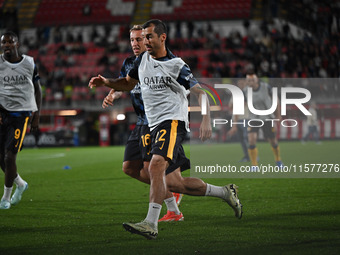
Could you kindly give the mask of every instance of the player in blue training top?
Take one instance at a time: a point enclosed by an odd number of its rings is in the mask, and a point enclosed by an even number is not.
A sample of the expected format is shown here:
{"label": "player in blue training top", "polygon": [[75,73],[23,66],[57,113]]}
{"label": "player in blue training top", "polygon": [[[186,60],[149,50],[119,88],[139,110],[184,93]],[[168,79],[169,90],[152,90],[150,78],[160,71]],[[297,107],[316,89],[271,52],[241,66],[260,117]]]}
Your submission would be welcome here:
{"label": "player in blue training top", "polygon": [[[167,167],[177,163],[180,153],[181,144],[188,131],[188,104],[187,93],[188,89],[199,97],[199,101],[201,104],[201,96],[205,93],[194,78],[189,68],[182,59],[174,56],[165,46],[167,33],[165,24],[159,20],[151,20],[143,24],[143,38],[147,51],[139,56],[134,63],[134,67],[129,72],[126,78],[112,79],[107,79],[101,76],[91,78],[88,87],[105,86],[122,91],[132,90],[139,81],[141,88],[145,110],[151,132],[151,143],[150,147],[152,156],[148,169],[150,177],[150,195],[148,215],[141,223],[123,223],[124,228],[130,232],[142,235],[149,239],[155,239],[158,234],[158,220],[162,205],[167,189],[164,181]],[[237,185],[231,184],[221,187],[208,184],[197,178],[178,178],[173,180],[175,185],[171,189],[178,188],[182,189],[172,191],[191,195],[220,197],[226,201],[233,209],[237,218],[242,218],[242,206],[237,196]],[[204,140],[210,138],[211,132],[210,114],[208,110],[208,115],[203,115],[200,130],[200,138]]]}
{"label": "player in blue training top", "polygon": [[[151,158],[151,154],[147,151],[150,141],[150,132],[147,119],[145,115],[144,106],[141,94],[140,84],[138,83],[130,92],[132,104],[138,119],[135,127],[128,139],[125,150],[123,164],[123,171],[128,175],[144,183],[150,184],[150,180],[147,169],[147,165],[142,162],[149,162]],[[120,73],[120,77],[126,77],[129,70],[133,67],[136,57],[146,50],[143,43],[142,32],[142,27],[139,25],[134,25],[130,31],[130,42],[134,55],[125,59]],[[181,221],[184,219],[183,215],[178,208],[182,195],[178,193],[173,194],[168,190],[166,198],[164,201],[168,207],[167,214],[159,221]],[[179,165],[182,171],[186,170],[190,168],[190,161],[185,157],[184,150],[181,148],[181,161],[177,164],[172,166],[167,169],[167,174],[172,173]],[[112,89],[105,98],[102,104],[103,108],[113,105],[113,101],[121,96],[122,92],[116,91]]]}
{"label": "player in blue training top", "polygon": [[[31,125],[31,132],[37,132],[39,125],[39,119],[41,104],[41,91],[40,80],[36,66],[32,57],[19,54],[19,45],[18,36],[12,32],[5,32],[1,37],[1,48],[3,53],[0,57],[0,165],[5,175],[4,193],[0,203],[0,209],[9,209],[11,205],[15,205],[20,202],[23,193],[28,187],[27,182],[23,180],[17,172],[16,160],[17,154],[21,149],[26,132],[27,125],[32,114]],[[13,186],[13,182],[17,185],[16,189],[12,197],[11,196]]]}

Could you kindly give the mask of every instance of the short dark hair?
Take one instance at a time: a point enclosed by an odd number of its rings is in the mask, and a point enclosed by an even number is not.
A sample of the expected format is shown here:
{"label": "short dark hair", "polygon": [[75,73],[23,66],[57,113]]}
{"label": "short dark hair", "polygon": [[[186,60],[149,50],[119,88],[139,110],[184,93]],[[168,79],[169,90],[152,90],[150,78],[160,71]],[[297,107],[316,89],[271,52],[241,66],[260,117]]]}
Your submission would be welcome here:
{"label": "short dark hair", "polygon": [[10,31],[5,31],[7,32],[4,32],[2,36],[11,36],[11,37],[16,39],[18,42],[18,37],[14,32]]}
{"label": "short dark hair", "polygon": [[248,68],[250,69],[246,70],[246,75],[255,75],[255,70],[252,68]]}
{"label": "short dark hair", "polygon": [[144,29],[151,26],[152,25],[154,25],[154,32],[159,36],[164,33],[167,34],[167,28],[166,26],[161,20],[157,19],[153,19],[146,22],[142,25],[143,29]]}

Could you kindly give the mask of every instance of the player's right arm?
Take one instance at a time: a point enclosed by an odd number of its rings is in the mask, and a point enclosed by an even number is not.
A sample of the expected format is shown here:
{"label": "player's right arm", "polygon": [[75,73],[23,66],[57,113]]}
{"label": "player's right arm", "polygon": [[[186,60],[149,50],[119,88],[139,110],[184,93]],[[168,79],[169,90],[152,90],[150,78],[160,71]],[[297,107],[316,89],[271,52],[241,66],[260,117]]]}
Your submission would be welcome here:
{"label": "player's right arm", "polygon": [[120,78],[114,79],[110,78],[110,79],[104,77],[100,75],[91,78],[88,86],[91,88],[96,87],[101,87],[105,86],[113,89],[117,91],[129,91],[133,89],[138,82],[138,80],[136,80],[127,75],[127,77]]}

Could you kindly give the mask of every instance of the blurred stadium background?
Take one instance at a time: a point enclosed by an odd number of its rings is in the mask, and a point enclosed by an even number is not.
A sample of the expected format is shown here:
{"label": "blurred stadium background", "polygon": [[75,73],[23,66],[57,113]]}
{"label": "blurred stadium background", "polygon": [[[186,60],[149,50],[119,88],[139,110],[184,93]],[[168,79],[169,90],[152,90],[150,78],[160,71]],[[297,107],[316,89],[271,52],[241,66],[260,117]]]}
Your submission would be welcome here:
{"label": "blurred stadium background", "polygon": [[[221,80],[244,77],[246,68],[253,67],[260,77],[271,78],[339,78],[340,74],[339,50],[340,46],[340,1],[292,0],[141,0],[134,1],[129,0],[0,0],[0,31],[12,30],[18,33],[22,44],[21,51],[34,57],[39,68],[43,90],[43,107],[41,121],[41,131],[39,137],[27,134],[24,146],[116,145],[124,144],[136,120],[128,95],[123,96],[114,107],[105,110],[101,108],[102,100],[108,92],[107,88],[88,89],[87,85],[90,78],[100,73],[107,77],[117,77],[123,60],[131,54],[128,31],[132,24],[140,24],[151,18],[159,18],[166,22],[169,28],[168,47],[188,63],[197,78],[212,78]],[[313,99],[318,105],[320,139],[340,139],[340,89],[337,82],[310,87]],[[300,116],[301,127],[293,136],[290,132],[278,133],[279,139],[300,140],[306,127],[305,120]],[[217,140],[225,142],[225,131]]]}
{"label": "blurred stadium background", "polygon": [[[25,138],[25,147],[64,147],[41,149],[23,149],[18,158],[18,169],[31,186],[20,205],[1,212],[3,220],[0,225],[0,254],[227,254],[309,254],[340,254],[339,178],[298,178],[256,179],[248,178],[234,180],[240,188],[240,195],[245,211],[244,219],[237,221],[223,204],[213,199],[185,196],[180,208],[186,217],[184,223],[160,225],[162,231],[156,242],[146,242],[141,237],[124,232],[121,222],[141,220],[144,216],[149,194],[149,187],[130,178],[120,170],[125,146],[104,147],[84,145],[124,145],[136,119],[128,94],[124,96],[110,109],[102,109],[101,103],[109,89],[103,88],[91,90],[87,87],[90,77],[99,74],[112,77],[118,76],[123,59],[131,54],[128,30],[132,24],[142,23],[151,18],[161,18],[169,27],[169,48],[188,63],[196,77],[203,80],[212,79],[217,82],[232,82],[245,75],[246,68],[253,67],[259,76],[269,80],[273,78],[328,78],[326,82],[307,87],[318,107],[320,137],[323,141],[321,146],[313,142],[305,146],[299,142],[307,128],[306,119],[291,108],[288,116],[298,120],[300,128],[295,132],[282,129],[278,133],[279,139],[293,142],[280,142],[284,163],[338,163],[338,146],[340,135],[340,89],[339,85],[340,67],[339,55],[340,41],[340,0],[332,0],[137,0],[0,0],[0,32],[12,30],[19,34],[23,53],[33,56],[39,68],[44,95],[40,137],[28,133]],[[239,144],[225,143],[225,159],[238,167],[241,149]],[[272,155],[267,144],[258,143],[261,163],[272,163]],[[226,142],[224,129],[214,132],[213,142]],[[208,180],[215,185],[226,185],[228,177]],[[207,146],[211,154],[219,145],[215,147]],[[189,145],[184,145],[186,153],[190,154]],[[197,125],[192,123],[194,137]],[[229,111],[225,103],[223,112]],[[190,176],[188,170],[183,176]]]}

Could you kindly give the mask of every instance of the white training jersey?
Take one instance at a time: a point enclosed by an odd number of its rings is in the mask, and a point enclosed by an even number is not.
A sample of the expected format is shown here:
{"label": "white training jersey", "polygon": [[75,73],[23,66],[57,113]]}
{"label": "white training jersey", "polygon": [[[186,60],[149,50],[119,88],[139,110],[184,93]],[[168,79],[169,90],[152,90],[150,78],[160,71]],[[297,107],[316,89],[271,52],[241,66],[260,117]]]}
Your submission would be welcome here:
{"label": "white training jersey", "polygon": [[181,58],[172,58],[166,61],[160,61],[152,58],[148,52],[145,52],[142,57],[138,70],[138,74],[147,118],[148,118],[150,131],[163,121],[170,120],[185,121],[187,130],[189,131],[188,112],[188,102],[186,88],[177,81],[180,73],[185,63]]}
{"label": "white training jersey", "polygon": [[310,126],[316,126],[318,125],[318,121],[317,112],[314,108],[310,107],[312,108],[309,108],[309,113],[310,111],[311,115],[307,116],[307,125]]}
{"label": "white training jersey", "polygon": [[35,63],[33,58],[29,56],[25,55],[21,56],[24,58],[20,62],[16,63],[11,63],[5,60],[4,56],[2,54],[0,57],[0,104],[5,110],[10,111],[31,111],[33,112],[38,110],[35,99],[35,92],[33,83]]}

